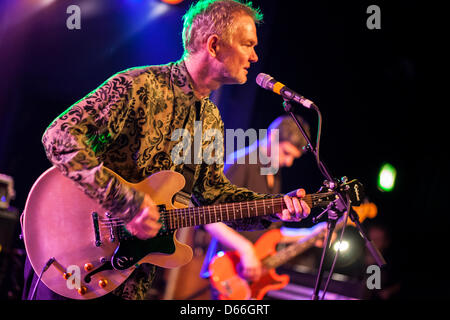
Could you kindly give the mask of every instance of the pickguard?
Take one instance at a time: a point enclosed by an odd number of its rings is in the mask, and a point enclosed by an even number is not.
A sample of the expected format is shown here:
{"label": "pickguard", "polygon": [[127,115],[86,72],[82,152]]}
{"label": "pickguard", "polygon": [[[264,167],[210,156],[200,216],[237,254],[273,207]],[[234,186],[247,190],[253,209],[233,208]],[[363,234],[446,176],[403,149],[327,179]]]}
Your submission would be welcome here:
{"label": "pickguard", "polygon": [[148,254],[173,254],[175,251],[175,244],[173,238],[173,232],[145,240],[141,240],[135,237],[126,240],[122,240],[112,256],[111,262],[113,267],[118,270],[124,270],[136,264]]}

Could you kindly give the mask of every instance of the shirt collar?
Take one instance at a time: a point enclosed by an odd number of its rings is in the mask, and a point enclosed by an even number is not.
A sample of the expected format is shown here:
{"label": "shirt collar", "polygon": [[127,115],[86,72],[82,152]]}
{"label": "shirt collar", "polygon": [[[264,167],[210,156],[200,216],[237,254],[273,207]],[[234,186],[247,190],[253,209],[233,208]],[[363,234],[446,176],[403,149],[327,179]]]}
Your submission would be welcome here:
{"label": "shirt collar", "polygon": [[181,59],[174,63],[171,72],[172,82],[181,89],[184,94],[194,101],[198,101],[205,102],[211,100],[207,97],[200,99],[195,96],[190,75],[189,74],[184,60]]}

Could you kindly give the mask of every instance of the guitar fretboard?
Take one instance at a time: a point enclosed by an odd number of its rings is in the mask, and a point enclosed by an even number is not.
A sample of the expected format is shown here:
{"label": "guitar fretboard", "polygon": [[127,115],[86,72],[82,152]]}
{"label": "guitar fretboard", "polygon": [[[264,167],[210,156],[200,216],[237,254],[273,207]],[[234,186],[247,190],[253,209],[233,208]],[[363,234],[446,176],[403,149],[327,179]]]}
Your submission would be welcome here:
{"label": "guitar fretboard", "polygon": [[[284,200],[281,196],[276,198],[263,199],[232,203],[228,203],[199,207],[192,207],[165,211],[161,215],[169,229],[173,230],[181,228],[201,225],[224,221],[229,221],[255,217],[268,215],[282,212],[286,207]],[[333,199],[333,193],[320,193],[316,194],[308,194],[302,199],[307,203],[310,208],[327,205],[330,201],[330,195]]]}

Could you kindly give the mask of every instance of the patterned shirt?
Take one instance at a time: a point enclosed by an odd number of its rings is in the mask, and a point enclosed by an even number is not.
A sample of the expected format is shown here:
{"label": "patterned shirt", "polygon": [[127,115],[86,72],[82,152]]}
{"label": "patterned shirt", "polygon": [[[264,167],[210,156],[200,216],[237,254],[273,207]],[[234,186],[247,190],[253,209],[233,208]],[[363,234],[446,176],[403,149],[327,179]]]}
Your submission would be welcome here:
{"label": "patterned shirt", "polygon": [[[115,218],[119,218],[127,224],[139,210],[144,194],[122,183],[103,168],[108,167],[130,183],[137,183],[154,173],[163,170],[171,170],[182,173],[184,164],[174,162],[171,156],[172,150],[181,141],[171,140],[176,129],[187,130],[193,138],[195,121],[199,117],[202,124],[202,134],[211,129],[220,130],[223,136],[224,126],[217,106],[208,98],[199,99],[194,94],[184,60],[165,65],[138,67],[125,70],[114,75],[55,119],[45,132],[42,140],[48,158],[66,176],[74,180],[86,194],[95,199]],[[274,196],[260,194],[233,185],[223,174],[223,163],[208,164],[204,161],[196,166],[192,194],[201,205],[266,198]],[[127,299],[144,299],[146,290],[150,287],[154,274],[155,267],[143,264],[114,292]],[[274,219],[272,215],[268,217],[243,219],[228,223],[232,227],[238,230],[254,230],[267,228]],[[206,138],[201,144],[201,150],[206,150],[215,140]]]}

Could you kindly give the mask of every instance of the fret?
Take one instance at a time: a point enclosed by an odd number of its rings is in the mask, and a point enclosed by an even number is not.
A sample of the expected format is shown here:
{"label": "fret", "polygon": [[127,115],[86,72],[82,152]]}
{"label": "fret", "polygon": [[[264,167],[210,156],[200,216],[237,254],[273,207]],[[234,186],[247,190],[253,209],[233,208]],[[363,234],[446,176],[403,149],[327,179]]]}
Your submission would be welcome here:
{"label": "fret", "polygon": [[171,213],[167,213],[166,216],[166,222],[167,220],[167,216],[169,219],[168,223],[169,225],[169,229],[173,229],[172,230],[176,228],[173,227],[172,220],[172,213],[170,212]]}
{"label": "fret", "polygon": [[178,221],[177,214],[175,214],[173,215],[174,223],[174,228],[177,229],[178,229]]}
{"label": "fret", "polygon": [[240,204],[240,209],[241,219],[243,219],[243,215],[242,202],[238,203]]}
{"label": "fret", "polygon": [[213,208],[215,207],[209,206],[209,211],[208,220],[209,222],[207,223],[212,223],[212,216],[211,209],[215,209]]}
{"label": "fret", "polygon": [[[263,203],[264,215],[266,215],[266,208],[265,199],[263,199],[262,202]],[[256,204],[256,201],[255,202]]]}
{"label": "fret", "polygon": [[250,206],[249,201],[246,202],[247,206],[247,218],[250,217]]}
{"label": "fret", "polygon": [[[193,213],[191,217],[191,227],[192,225],[196,226],[197,224],[195,219],[196,213],[195,211],[198,211],[198,207],[197,210],[193,210]],[[192,218],[193,220],[193,225],[192,222]]]}
{"label": "fret", "polygon": [[186,227],[190,227],[191,225],[191,221],[192,217],[191,210],[192,212],[191,208],[188,208],[187,211],[186,220],[185,218]]}
{"label": "fret", "polygon": [[198,208],[198,220],[197,224],[200,225],[202,224],[201,218],[203,217],[201,216],[204,216],[205,207],[200,207],[202,208]]}
{"label": "fret", "polygon": [[220,209],[219,212],[219,221],[221,221],[225,220],[224,213],[223,215],[223,211],[226,207],[226,205],[222,204],[221,204],[219,208]]}
{"label": "fret", "polygon": [[182,211],[179,215],[178,215],[180,223],[180,227],[182,228],[184,227],[183,225],[184,215],[185,215],[184,213],[186,209],[184,207]]}
{"label": "fret", "polygon": [[183,217],[184,227],[188,227],[189,226],[188,224],[188,220],[190,215],[189,210],[189,208],[186,208],[185,213]]}
{"label": "fret", "polygon": [[188,227],[191,225],[191,210],[192,212],[191,208],[187,208],[187,213],[185,217],[185,226]]}
{"label": "fret", "polygon": [[182,228],[182,219],[183,211],[185,210],[184,208],[176,215],[177,219],[177,229],[180,228]]}
{"label": "fret", "polygon": [[214,214],[214,221],[212,222],[217,222],[218,221],[217,216],[217,211],[216,210],[217,206],[213,206]]}
{"label": "fret", "polygon": [[176,229],[175,218],[176,214],[175,216],[172,212],[171,216],[172,228],[172,229]]}
{"label": "fret", "polygon": [[228,209],[229,205],[227,204],[225,204],[227,216],[227,221],[231,220],[230,219],[229,217],[229,213]]}

